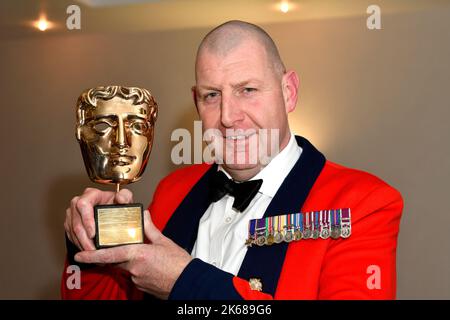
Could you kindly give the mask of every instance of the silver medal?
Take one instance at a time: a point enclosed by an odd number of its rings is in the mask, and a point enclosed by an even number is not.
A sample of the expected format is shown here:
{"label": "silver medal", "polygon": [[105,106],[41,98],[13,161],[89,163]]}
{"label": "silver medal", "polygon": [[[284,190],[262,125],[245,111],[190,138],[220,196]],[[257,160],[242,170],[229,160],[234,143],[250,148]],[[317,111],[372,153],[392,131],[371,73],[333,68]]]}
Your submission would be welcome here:
{"label": "silver medal", "polygon": [[305,239],[309,239],[311,236],[311,230],[307,229],[306,228],[303,232],[303,238]]}
{"label": "silver medal", "polygon": [[283,240],[283,234],[281,232],[277,232],[274,237],[275,244],[276,243],[281,243]]}
{"label": "silver medal", "polygon": [[265,236],[261,235],[260,237],[259,235],[256,241],[256,243],[258,246],[262,246],[264,245],[266,241]]}
{"label": "silver medal", "polygon": [[341,235],[340,228],[336,226],[332,226],[331,229],[331,237],[334,239],[338,239],[340,236]]}
{"label": "silver medal", "polygon": [[312,238],[314,239],[318,239],[319,237],[319,230],[316,229],[312,231]]}
{"label": "silver medal", "polygon": [[293,233],[291,231],[287,231],[285,235],[284,240],[287,242],[291,242],[293,239]]}

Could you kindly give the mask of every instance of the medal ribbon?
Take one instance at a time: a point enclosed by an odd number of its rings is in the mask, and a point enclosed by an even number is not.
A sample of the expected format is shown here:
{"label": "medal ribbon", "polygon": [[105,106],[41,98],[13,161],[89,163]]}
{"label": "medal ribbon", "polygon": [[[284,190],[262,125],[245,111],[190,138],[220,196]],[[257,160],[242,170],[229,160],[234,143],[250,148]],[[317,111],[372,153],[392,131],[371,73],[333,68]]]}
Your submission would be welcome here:
{"label": "medal ribbon", "polygon": [[255,237],[256,221],[256,219],[253,219],[249,221],[248,240],[249,239],[250,239],[254,237]]}
{"label": "medal ribbon", "polygon": [[276,219],[276,229],[274,233],[279,232],[280,232],[281,224],[282,216],[277,216]]}
{"label": "medal ribbon", "polygon": [[319,230],[319,213],[320,213],[319,211],[315,211],[314,214],[315,221],[314,222],[314,230]]}
{"label": "medal ribbon", "polygon": [[257,226],[255,234],[255,238],[256,240],[257,236],[261,234],[260,230],[264,230],[263,233],[264,235],[266,227],[265,219],[257,219]]}
{"label": "medal ribbon", "polygon": [[282,233],[283,229],[287,231],[293,231],[298,230],[302,232],[305,230],[318,230],[319,232],[325,229],[330,229],[330,227],[337,227],[338,229],[351,226],[350,209],[348,208],[335,209],[314,211],[303,213],[301,212],[269,217],[258,219],[253,219],[249,221],[248,233],[249,239],[257,240],[258,236],[264,235],[267,237],[269,234]]}
{"label": "medal ribbon", "polygon": [[310,226],[309,219],[309,213],[305,213],[304,216],[305,214],[305,229],[309,229],[309,224]]}

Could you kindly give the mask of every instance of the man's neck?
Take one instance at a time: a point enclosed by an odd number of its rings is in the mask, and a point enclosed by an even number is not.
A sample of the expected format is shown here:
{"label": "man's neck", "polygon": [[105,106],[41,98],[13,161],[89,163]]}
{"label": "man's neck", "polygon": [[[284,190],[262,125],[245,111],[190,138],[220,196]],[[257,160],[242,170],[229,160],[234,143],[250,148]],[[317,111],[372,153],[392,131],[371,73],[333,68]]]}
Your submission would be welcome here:
{"label": "man's neck", "polygon": [[263,169],[262,165],[258,164],[257,166],[253,168],[243,169],[231,169],[224,166],[223,167],[224,170],[232,177],[234,181],[245,181],[249,180],[255,176]]}

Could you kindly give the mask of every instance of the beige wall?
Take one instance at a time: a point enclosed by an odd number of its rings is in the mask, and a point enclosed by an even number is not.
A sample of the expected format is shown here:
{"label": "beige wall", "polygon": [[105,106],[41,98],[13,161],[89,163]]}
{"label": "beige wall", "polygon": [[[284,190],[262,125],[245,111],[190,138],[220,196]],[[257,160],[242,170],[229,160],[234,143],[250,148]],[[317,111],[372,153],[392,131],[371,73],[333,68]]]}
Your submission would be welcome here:
{"label": "beige wall", "polygon": [[[401,191],[406,201],[398,247],[398,298],[450,298],[450,242],[448,238],[450,220],[448,196],[450,176],[449,156],[450,114],[448,99],[450,71],[449,56],[450,9],[383,16],[383,31],[368,31],[365,27],[365,16],[264,26],[275,38],[287,66],[297,70],[301,77],[301,97],[297,109],[290,119],[294,131],[307,137],[322,150],[331,161],[373,172]],[[59,298],[59,281],[64,255],[64,236],[62,224],[66,207],[70,199],[89,184],[74,135],[74,103],[82,89],[102,84],[136,85],[150,88],[160,104],[160,110],[153,155],[142,182],[132,185],[136,200],[148,204],[157,181],[174,168],[170,161],[170,135],[173,129],[180,127],[192,128],[192,122],[196,117],[189,90],[193,82],[193,63],[196,46],[207,29],[123,35],[73,35],[4,41],[0,43],[1,133],[3,145],[0,161],[2,169],[0,244],[1,249],[0,298]]]}

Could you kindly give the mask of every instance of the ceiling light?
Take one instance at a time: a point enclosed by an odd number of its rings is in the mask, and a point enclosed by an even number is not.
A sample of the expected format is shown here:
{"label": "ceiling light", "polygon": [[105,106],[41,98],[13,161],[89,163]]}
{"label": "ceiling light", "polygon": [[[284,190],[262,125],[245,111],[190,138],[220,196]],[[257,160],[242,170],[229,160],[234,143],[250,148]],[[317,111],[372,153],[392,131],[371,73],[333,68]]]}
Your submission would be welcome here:
{"label": "ceiling light", "polygon": [[284,13],[287,13],[289,11],[290,7],[288,2],[286,1],[282,1],[280,4],[280,11]]}
{"label": "ceiling light", "polygon": [[53,25],[51,22],[47,20],[45,16],[41,16],[38,20],[33,23],[33,26],[41,31],[45,31],[51,28]]}

